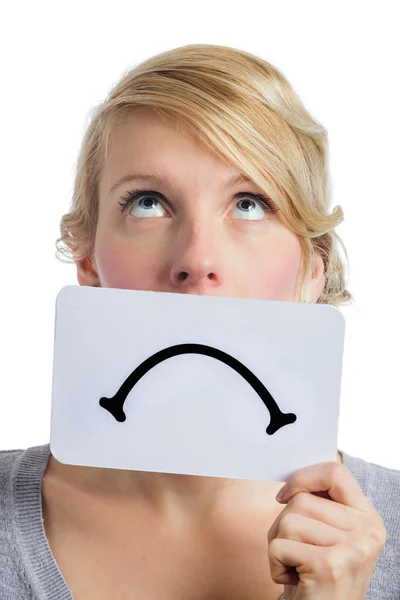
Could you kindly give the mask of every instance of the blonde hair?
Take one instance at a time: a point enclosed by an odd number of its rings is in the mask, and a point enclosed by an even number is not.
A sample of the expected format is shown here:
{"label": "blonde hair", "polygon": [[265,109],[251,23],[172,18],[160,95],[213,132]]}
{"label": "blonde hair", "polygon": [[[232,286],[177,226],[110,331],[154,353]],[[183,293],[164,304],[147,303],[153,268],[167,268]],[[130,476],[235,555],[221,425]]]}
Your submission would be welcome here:
{"label": "blonde hair", "polygon": [[339,254],[337,242],[341,244],[347,260],[347,252],[340,238],[333,229],[344,220],[342,208],[337,205],[331,215],[327,212],[332,199],[328,163],[327,131],[308,113],[298,96],[282,73],[266,61],[245,51],[223,46],[203,44],[192,44],[173,49],[150,58],[123,75],[102,104],[96,107],[83,139],[78,157],[71,209],[61,220],[56,256],[62,254],[77,261],[93,255],[98,213],[98,183],[106,161],[109,138],[115,124],[139,106],[152,107],[158,114],[168,116],[181,131],[193,132],[200,143],[226,163],[233,165],[255,182],[277,206],[283,223],[297,235],[302,249],[302,262],[296,284],[296,300],[310,303],[310,289],[315,253],[319,252],[323,259],[326,282],[317,303],[337,306],[353,301],[352,295],[345,289],[343,262]]}

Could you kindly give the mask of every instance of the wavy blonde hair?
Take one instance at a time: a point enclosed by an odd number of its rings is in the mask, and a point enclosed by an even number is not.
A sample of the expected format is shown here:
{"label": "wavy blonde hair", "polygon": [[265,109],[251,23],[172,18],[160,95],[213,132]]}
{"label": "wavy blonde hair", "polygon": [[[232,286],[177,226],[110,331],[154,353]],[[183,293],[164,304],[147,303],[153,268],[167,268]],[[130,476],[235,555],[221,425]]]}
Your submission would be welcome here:
{"label": "wavy blonde hair", "polygon": [[266,61],[245,51],[219,45],[193,44],[176,48],[152,57],[125,73],[103,102],[95,108],[80,147],[70,211],[62,216],[56,255],[62,254],[76,261],[93,256],[98,214],[98,183],[107,158],[109,138],[114,126],[139,106],[152,107],[158,114],[168,116],[181,132],[194,132],[198,141],[223,161],[234,166],[254,181],[278,206],[283,223],[297,235],[302,249],[302,261],[296,284],[296,301],[309,302],[315,252],[319,252],[323,259],[326,282],[317,303],[337,306],[351,302],[353,298],[345,287],[343,262],[339,254],[337,242],[341,244],[348,262],[346,249],[334,228],[344,220],[342,208],[337,205],[331,215],[328,211],[331,200],[331,188],[328,161],[327,131],[308,113],[298,96],[282,73]]}

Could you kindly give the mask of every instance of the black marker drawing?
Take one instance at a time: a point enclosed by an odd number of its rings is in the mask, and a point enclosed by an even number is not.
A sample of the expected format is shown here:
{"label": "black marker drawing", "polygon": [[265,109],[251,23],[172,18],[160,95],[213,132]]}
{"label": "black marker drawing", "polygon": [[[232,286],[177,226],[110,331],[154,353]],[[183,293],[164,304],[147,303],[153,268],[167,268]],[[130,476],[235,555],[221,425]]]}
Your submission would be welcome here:
{"label": "black marker drawing", "polygon": [[239,361],[228,354],[222,351],[207,345],[191,343],[173,345],[154,354],[139,365],[128,377],[123,383],[115,395],[112,398],[102,397],[99,402],[100,406],[110,412],[118,422],[123,422],[127,419],[123,409],[125,400],[135,384],[151,369],[168,358],[184,354],[199,354],[208,356],[221,361],[231,367],[245,379],[253,388],[257,393],[270,413],[270,423],[266,430],[267,434],[272,435],[281,428],[298,420],[294,413],[282,413],[269,391],[257,377],[245,366]]}

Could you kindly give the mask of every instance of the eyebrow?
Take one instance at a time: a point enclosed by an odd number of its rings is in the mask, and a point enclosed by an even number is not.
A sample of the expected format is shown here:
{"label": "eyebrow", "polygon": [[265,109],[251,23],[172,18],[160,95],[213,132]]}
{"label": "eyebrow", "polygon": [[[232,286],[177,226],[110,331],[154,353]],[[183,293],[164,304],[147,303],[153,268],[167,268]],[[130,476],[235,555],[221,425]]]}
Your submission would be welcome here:
{"label": "eyebrow", "polygon": [[[137,179],[154,181],[156,183],[167,186],[169,185],[169,179],[165,176],[161,176],[154,174],[127,174],[120,179],[110,188],[109,193],[111,194],[117,188],[124,183]],[[228,179],[225,183],[225,187],[232,187],[241,183],[254,183],[249,177],[242,175],[235,175]]]}

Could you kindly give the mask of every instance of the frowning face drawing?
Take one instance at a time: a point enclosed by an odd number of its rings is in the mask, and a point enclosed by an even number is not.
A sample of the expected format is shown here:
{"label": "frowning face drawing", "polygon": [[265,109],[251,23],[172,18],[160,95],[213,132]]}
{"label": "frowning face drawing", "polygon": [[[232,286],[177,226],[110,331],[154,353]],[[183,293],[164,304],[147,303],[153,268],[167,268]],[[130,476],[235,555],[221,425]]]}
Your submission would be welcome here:
{"label": "frowning face drawing", "polygon": [[175,356],[186,354],[201,354],[219,360],[232,368],[244,378],[253,388],[269,411],[271,419],[266,431],[270,436],[282,427],[296,421],[296,415],[292,413],[284,414],[280,409],[268,390],[264,385],[247,367],[227,353],[207,345],[194,344],[181,344],[172,346],[164,349],[154,354],[138,366],[122,384],[115,395],[111,398],[101,398],[99,404],[113,415],[117,421],[122,422],[126,420],[126,416],[123,410],[123,406],[127,396],[137,382],[153,368],[163,361]]}

